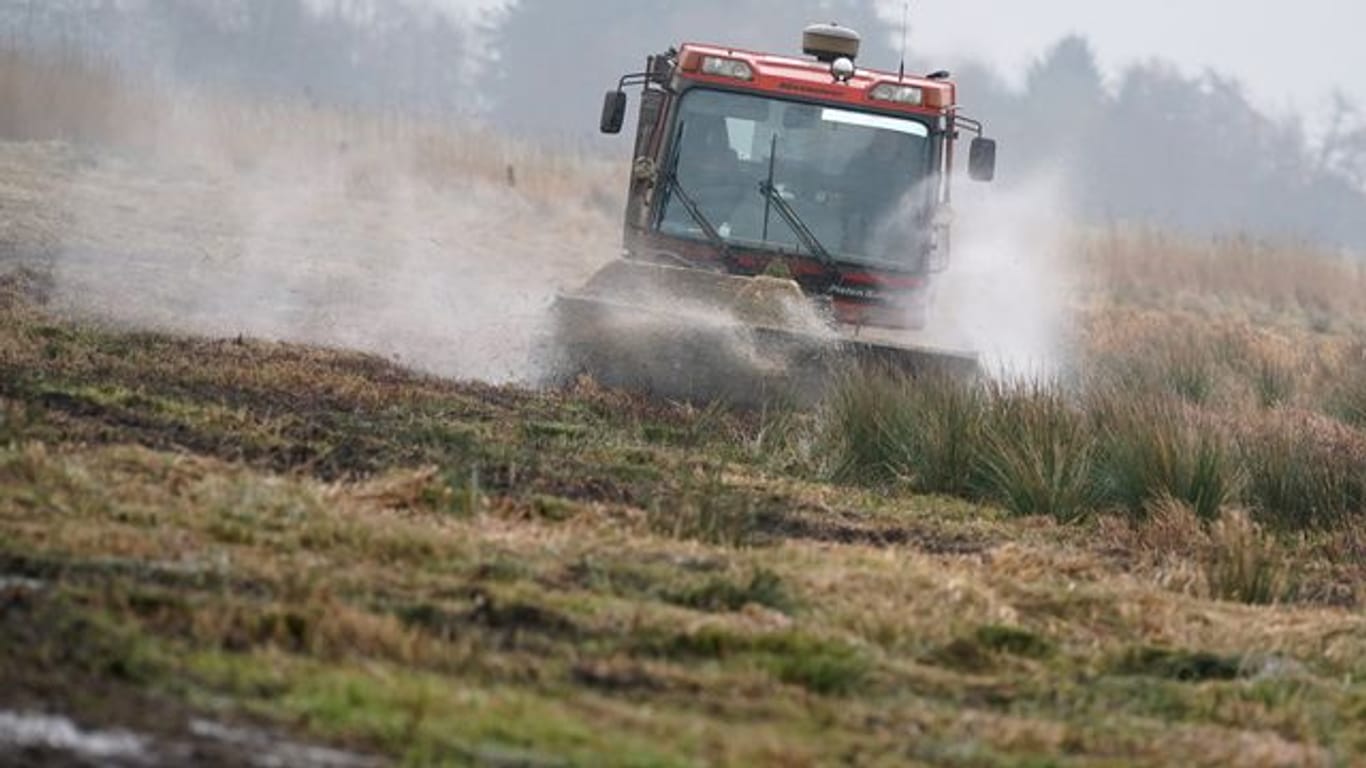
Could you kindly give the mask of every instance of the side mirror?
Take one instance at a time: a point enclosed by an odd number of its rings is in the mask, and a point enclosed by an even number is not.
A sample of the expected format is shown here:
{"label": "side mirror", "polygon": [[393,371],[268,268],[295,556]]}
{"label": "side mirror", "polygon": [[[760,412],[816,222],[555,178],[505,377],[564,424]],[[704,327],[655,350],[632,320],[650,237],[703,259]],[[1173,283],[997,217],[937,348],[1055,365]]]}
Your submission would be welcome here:
{"label": "side mirror", "polygon": [[981,182],[990,182],[994,180],[996,173],[996,164],[997,144],[995,140],[982,138],[973,138],[970,147],[968,166],[970,179]]}
{"label": "side mirror", "polygon": [[622,90],[607,91],[604,101],[600,122],[601,132],[605,134],[618,134],[622,129],[626,115],[627,103],[627,94]]}

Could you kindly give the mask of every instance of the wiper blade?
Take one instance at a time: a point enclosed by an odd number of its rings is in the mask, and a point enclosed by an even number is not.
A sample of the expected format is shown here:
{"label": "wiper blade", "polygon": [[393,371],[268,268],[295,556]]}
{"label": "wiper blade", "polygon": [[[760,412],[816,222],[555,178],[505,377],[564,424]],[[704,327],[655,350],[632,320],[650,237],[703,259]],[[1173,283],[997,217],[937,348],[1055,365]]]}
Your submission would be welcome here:
{"label": "wiper blade", "polygon": [[678,178],[677,171],[680,154],[687,125],[686,121],[680,121],[664,177],[665,191],[668,196],[677,198],[689,215],[702,230],[707,239],[719,252],[725,265],[731,269],[735,269],[736,264],[734,255],[725,239],[707,217],[693,198],[684,188]]}
{"label": "wiper blade", "polygon": [[769,216],[771,209],[776,208],[780,215],[811,254],[815,256],[830,273],[838,275],[832,256],[777,189],[774,182],[776,171],[778,152],[778,136],[775,132],[771,139],[767,179],[760,184],[760,193],[765,197],[765,207],[763,225],[763,236],[767,242]]}
{"label": "wiper blade", "polygon": [[734,256],[726,240],[706,216],[696,202],[684,188],[678,179],[676,173],[670,172],[665,179],[670,195],[677,198],[684,208],[703,231],[708,240],[720,253],[726,264],[731,267],[734,263]]}
{"label": "wiper blade", "polygon": [[802,242],[808,251],[827,267],[833,269],[835,265],[834,258],[800,217],[795,210],[770,181],[765,181],[760,183],[760,192],[765,196],[767,203],[774,208]]}

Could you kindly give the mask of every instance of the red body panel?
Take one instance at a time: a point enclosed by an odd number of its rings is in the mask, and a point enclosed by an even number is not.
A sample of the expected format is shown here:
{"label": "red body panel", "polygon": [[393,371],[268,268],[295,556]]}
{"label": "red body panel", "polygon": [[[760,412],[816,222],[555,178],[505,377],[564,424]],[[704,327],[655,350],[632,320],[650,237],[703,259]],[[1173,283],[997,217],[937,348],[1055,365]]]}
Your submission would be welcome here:
{"label": "red body panel", "polygon": [[[692,81],[777,95],[797,96],[843,104],[860,109],[874,109],[926,116],[938,116],[954,109],[956,96],[954,83],[947,81],[926,79],[908,76],[903,79],[895,73],[859,68],[852,79],[844,83],[835,81],[827,63],[699,44],[687,44],[679,51],[680,75]],[[726,77],[707,75],[697,69],[702,56],[714,56],[743,60],[754,70],[754,80],[746,81]],[[870,99],[868,94],[875,85],[889,82],[919,87],[924,92],[924,105],[920,107]]]}

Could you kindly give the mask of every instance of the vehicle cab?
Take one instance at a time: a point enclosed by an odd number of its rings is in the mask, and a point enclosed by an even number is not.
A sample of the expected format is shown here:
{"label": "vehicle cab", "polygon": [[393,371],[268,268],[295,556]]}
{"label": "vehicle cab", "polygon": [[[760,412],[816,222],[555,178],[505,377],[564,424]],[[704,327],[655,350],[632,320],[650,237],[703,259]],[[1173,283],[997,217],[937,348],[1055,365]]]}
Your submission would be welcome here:
{"label": "vehicle cab", "polygon": [[605,100],[601,124],[604,133],[619,133],[625,120],[627,85],[642,86],[623,240],[628,258],[743,275],[771,274],[795,279],[806,294],[828,303],[838,323],[908,329],[924,324],[929,278],[949,262],[951,181],[960,131],[975,133],[968,164],[970,177],[986,182],[994,177],[995,143],[981,137],[981,124],[959,114],[955,86],[944,72],[922,77],[862,68],[856,64],[860,40],[854,31],[829,24],[807,28],[803,41],[806,58],[780,56],[711,45],[689,44],[649,58],[644,72],[625,76]]}

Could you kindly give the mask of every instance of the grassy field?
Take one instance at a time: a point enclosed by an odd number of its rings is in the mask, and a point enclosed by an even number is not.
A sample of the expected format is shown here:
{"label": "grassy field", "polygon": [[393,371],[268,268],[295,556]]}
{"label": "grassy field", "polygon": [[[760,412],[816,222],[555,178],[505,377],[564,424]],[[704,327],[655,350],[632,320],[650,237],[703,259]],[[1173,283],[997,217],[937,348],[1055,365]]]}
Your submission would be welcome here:
{"label": "grassy field", "polygon": [[[102,330],[52,319],[29,299],[42,289],[10,279],[1,313],[0,558],[4,570],[0,707],[53,709],[99,725],[154,726],[173,742],[188,710],[204,718],[251,723],[413,763],[488,764],[1024,764],[1345,764],[1361,758],[1366,696],[1366,620],[1361,613],[1361,528],[1281,540],[1232,515],[1207,529],[1171,509],[1139,522],[1108,516],[1078,526],[905,491],[828,484],[807,472],[791,419],[658,405],[591,387],[549,394],[439,382],[361,355],[247,341],[209,341]],[[1270,607],[1211,598],[1208,587],[1259,556],[1307,589]]]}
{"label": "grassy field", "polygon": [[[393,146],[414,147],[414,124],[272,106],[199,105],[239,121],[151,160],[142,104],[78,62],[0,56],[3,103],[46,97],[0,133],[0,427],[0,761],[63,765],[100,761],[9,726],[14,715],[62,715],[89,733],[132,735],[139,748],[104,755],[104,763],[350,765],[1358,765],[1366,761],[1366,384],[1366,277],[1357,263],[1304,248],[1235,241],[1199,242],[1128,230],[1077,234],[1073,256],[1082,277],[1068,368],[1047,381],[963,383],[857,378],[816,413],[740,412],[656,402],[582,382],[557,392],[456,382],[340,346],[382,351],[384,337],[313,332],[331,316],[225,332],[237,303],[208,312],[203,289],[249,268],[282,280],[274,265],[364,243],[366,259],[411,252],[412,232],[383,229],[396,186],[369,163]],[[594,247],[604,202],[553,208],[573,190],[602,189],[606,165],[570,155],[536,175],[505,176],[541,149],[423,128],[447,164],[428,163],[419,190],[441,202],[476,197],[475,212],[539,212],[559,240]],[[263,259],[214,216],[244,179],[261,182],[254,159],[282,124],[301,124],[348,145],[342,196],[292,229],[271,220]],[[377,278],[363,270],[326,294],[334,309]],[[187,263],[211,265],[193,280],[143,286]],[[477,253],[538,252],[548,244],[489,241]],[[570,259],[540,266],[561,276],[584,266]],[[78,111],[84,103],[111,117],[103,129]],[[321,260],[326,274],[354,265]],[[312,227],[339,239],[312,242]]]}

